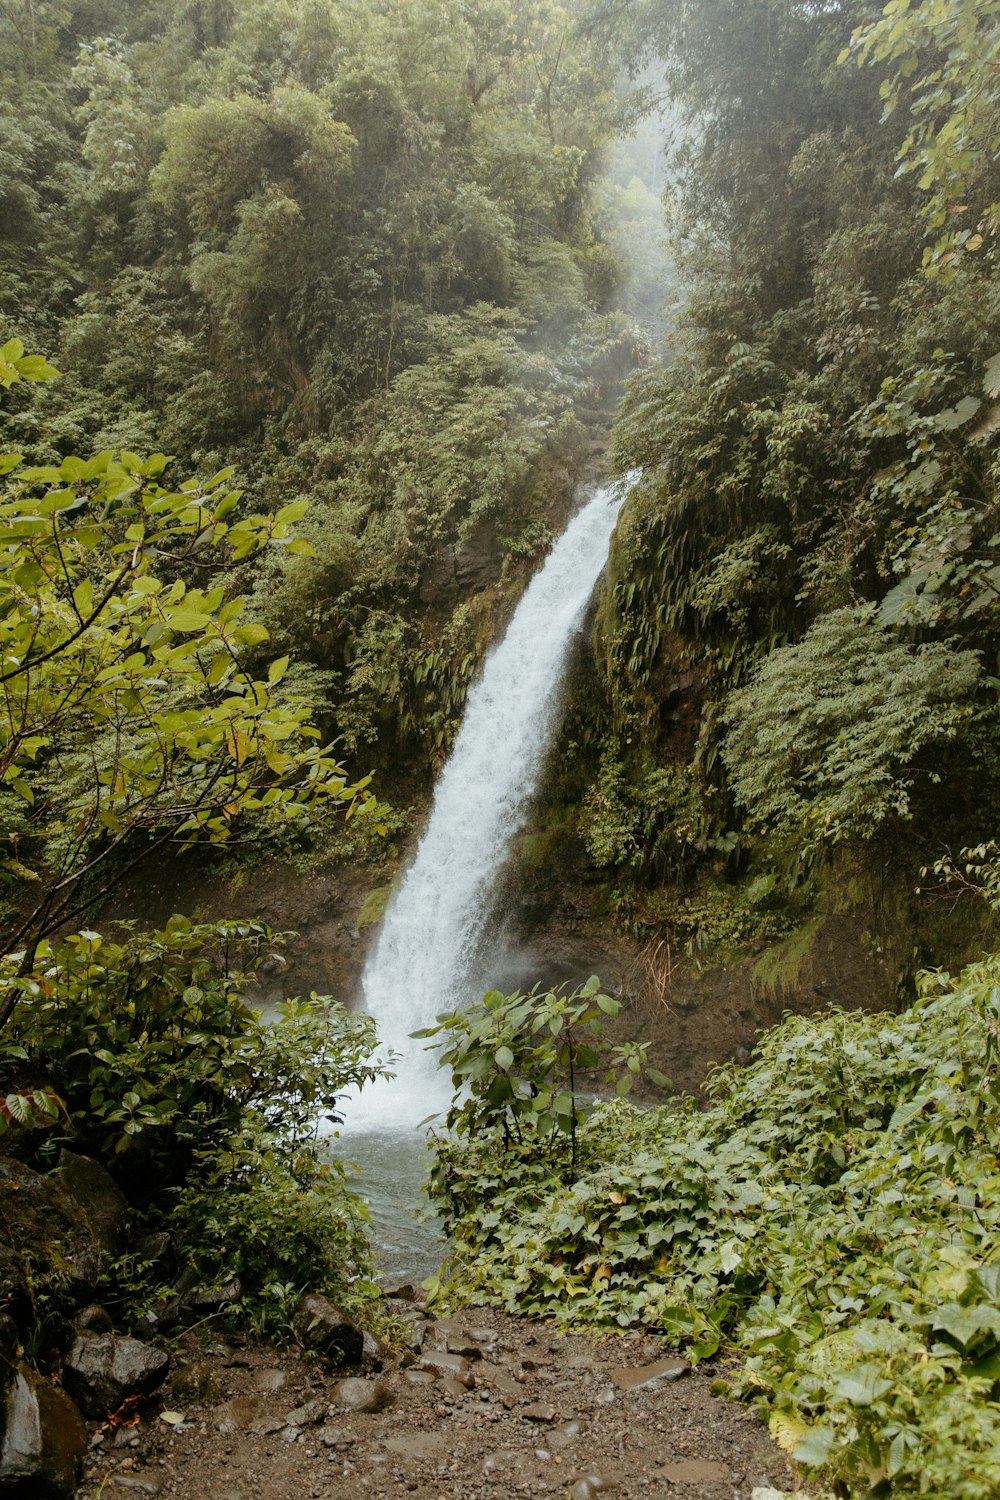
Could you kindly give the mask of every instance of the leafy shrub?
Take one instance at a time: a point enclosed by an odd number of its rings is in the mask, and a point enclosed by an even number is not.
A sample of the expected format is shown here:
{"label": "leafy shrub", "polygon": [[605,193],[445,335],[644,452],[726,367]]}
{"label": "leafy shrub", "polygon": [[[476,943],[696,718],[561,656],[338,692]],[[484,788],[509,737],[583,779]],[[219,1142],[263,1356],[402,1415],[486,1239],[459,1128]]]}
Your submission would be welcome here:
{"label": "leafy shrub", "polygon": [[726,711],[730,731],[723,752],[737,796],[759,824],[797,833],[807,845],[848,836],[869,837],[888,817],[909,817],[916,790],[940,779],[938,771],[921,762],[922,751],[957,738],[969,726],[974,710],[969,701],[981,676],[978,653],[935,642],[914,647],[895,640],[878,622],[873,605],[835,610],[818,621],[799,644],[774,650],[747,687],[730,695]]}
{"label": "leafy shrub", "polygon": [[[355,1301],[368,1295],[362,1279],[352,1294],[349,1282],[369,1268],[365,1208],[347,1189],[345,1168],[324,1158],[320,1126],[339,1123],[337,1097],[376,1075],[374,1023],[322,997],[286,1004],[272,1021],[250,1009],[242,996],[256,966],[273,948],[275,937],[262,923],[246,921],[196,925],[176,916],[162,933],[128,934],[120,943],[86,931],[39,950],[39,966],[29,979],[16,979],[23,996],[0,1040],[0,1069],[17,1088],[5,1102],[15,1121],[48,1127],[41,1155],[65,1140],[100,1159],[119,1180],[150,1228],[169,1228],[177,1249],[203,1278],[221,1281],[238,1274],[244,1281],[245,1301],[239,1310],[260,1333],[287,1334],[291,1292],[312,1288]],[[156,1293],[140,1268],[121,1267],[117,1292],[133,1297]],[[23,1080],[47,1079],[52,1087],[25,1088]]]}
{"label": "leafy shrub", "polygon": [[675,1336],[699,1359],[732,1341],[749,1356],[735,1389],[769,1404],[773,1434],[803,1463],[852,1492],[888,1481],[894,1494],[944,1494],[988,1500],[1000,1484],[1000,1340],[998,1228],[1000,1221],[1000,1053],[1000,955],[991,955],[954,980],[937,972],[921,976],[918,1002],[902,1016],[833,1014],[821,1020],[790,1018],[766,1036],[753,1067],[719,1069],[709,1086],[715,1102],[702,1112],[690,1100],[642,1113],[620,1101],[599,1106],[580,1127],[576,1178],[567,1188],[532,1138],[500,1152],[483,1137],[440,1141],[433,1190],[445,1198],[455,1248],[448,1279],[435,1290],[442,1302],[473,1295],[511,1311],[598,1327],[645,1325]]}
{"label": "leafy shrub", "polygon": [[[606,1082],[623,1098],[643,1071],[658,1086],[668,1086],[668,1080],[645,1064],[648,1044],[626,1043],[608,1048],[605,1038],[605,1019],[617,1017],[621,1005],[602,991],[596,975],[570,993],[487,993],[481,1005],[439,1015],[437,1025],[414,1034],[427,1038],[449,1033],[454,1039],[441,1052],[441,1062],[450,1068],[457,1093],[446,1122],[457,1140],[486,1141],[492,1151],[520,1150],[552,1164],[556,1171],[569,1176],[576,1172],[578,1135],[586,1117],[579,1094],[581,1075],[606,1066]],[[452,1191],[447,1169],[433,1173],[432,1190],[448,1208]],[[448,1156],[448,1145],[441,1143],[441,1158]]]}

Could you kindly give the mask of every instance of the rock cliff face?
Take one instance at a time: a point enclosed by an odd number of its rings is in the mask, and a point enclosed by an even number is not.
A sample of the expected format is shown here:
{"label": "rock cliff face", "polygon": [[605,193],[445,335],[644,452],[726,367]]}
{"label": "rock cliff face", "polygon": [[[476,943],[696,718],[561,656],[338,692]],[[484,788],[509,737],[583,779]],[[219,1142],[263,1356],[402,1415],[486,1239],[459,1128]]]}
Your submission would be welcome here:
{"label": "rock cliff face", "polygon": [[[710,963],[703,954],[651,954],[649,942],[631,938],[615,928],[587,871],[582,850],[571,845],[540,867],[523,860],[506,873],[493,965],[482,983],[506,990],[579,983],[595,973],[624,1006],[618,1025],[620,1035],[652,1040],[652,1060],[682,1089],[698,1090],[710,1063],[748,1056],[760,1031],[776,1022],[785,1010],[816,1013],[830,1006],[881,1009],[895,1001],[895,974],[869,933],[870,914],[863,909],[822,912],[790,938]],[[182,864],[159,871],[154,881],[124,898],[116,913],[159,927],[176,911],[226,916],[258,915],[277,931],[294,932],[279,956],[265,963],[256,997],[264,1005],[315,991],[355,1004],[363,968],[389,888],[387,872],[345,862],[307,871],[275,862],[262,866],[243,884],[195,874]]]}

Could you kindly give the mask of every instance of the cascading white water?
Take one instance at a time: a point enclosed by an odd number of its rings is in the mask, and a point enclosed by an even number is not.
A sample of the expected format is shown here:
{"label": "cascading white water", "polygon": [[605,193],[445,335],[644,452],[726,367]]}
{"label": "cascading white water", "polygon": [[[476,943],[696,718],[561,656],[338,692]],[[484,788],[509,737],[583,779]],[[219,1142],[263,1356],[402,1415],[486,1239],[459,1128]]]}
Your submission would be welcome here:
{"label": "cascading white water", "polygon": [[437,1013],[470,1002],[469,978],[479,939],[490,913],[492,891],[536,785],[558,718],[561,681],[570,648],[605,560],[610,536],[628,484],[623,482],[596,492],[568,525],[519,603],[504,638],[488,654],[480,679],[471,691],[453,752],[439,778],[430,818],[415,857],[386,913],[378,941],[362,975],[365,1006],[377,1021],[381,1040],[399,1056],[394,1080],[370,1087],[348,1109],[347,1131],[410,1126],[446,1103],[448,1081],[412,1030],[432,1024]]}

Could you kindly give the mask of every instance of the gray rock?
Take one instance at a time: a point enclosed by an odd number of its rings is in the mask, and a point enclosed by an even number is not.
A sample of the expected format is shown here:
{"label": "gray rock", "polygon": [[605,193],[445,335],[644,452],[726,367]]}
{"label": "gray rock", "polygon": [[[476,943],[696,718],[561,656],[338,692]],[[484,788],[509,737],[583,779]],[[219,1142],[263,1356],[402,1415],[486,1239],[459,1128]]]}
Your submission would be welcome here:
{"label": "gray rock", "polygon": [[82,1288],[94,1287],[106,1262],[115,1255],[122,1245],[128,1212],[127,1201],[109,1174],[94,1160],[71,1152],[63,1147],[59,1154],[57,1176],[59,1184],[81,1213],[88,1233],[84,1240],[71,1248],[68,1255],[72,1266],[72,1278]]}
{"label": "gray rock", "polygon": [[295,1335],[303,1347],[321,1353],[336,1364],[358,1364],[364,1352],[364,1335],[347,1313],[329,1299],[319,1294],[308,1294],[300,1300],[293,1321]]}
{"label": "gray rock", "polygon": [[388,1348],[378,1337],[366,1329],[363,1333],[363,1349],[361,1363],[363,1370],[376,1373],[381,1372],[384,1363],[388,1355]]}
{"label": "gray rock", "polygon": [[328,1407],[326,1402],[318,1398],[314,1399],[290,1411],[285,1414],[284,1421],[288,1426],[301,1428],[310,1426],[320,1422],[327,1416]]}
{"label": "gray rock", "polygon": [[172,1237],[166,1230],[141,1237],[132,1244],[132,1248],[137,1258],[150,1264],[160,1264],[172,1261]]}
{"label": "gray rock", "polygon": [[393,1403],[393,1393],[383,1382],[369,1380],[358,1377],[351,1377],[337,1382],[333,1389],[333,1397],[337,1404],[349,1410],[360,1412],[379,1412]]}
{"label": "gray rock", "polygon": [[198,1286],[182,1295],[183,1308],[182,1321],[189,1324],[199,1322],[204,1318],[223,1312],[242,1300],[244,1293],[243,1284],[238,1276],[223,1284],[214,1286]]}
{"label": "gray rock", "polygon": [[468,1388],[454,1376],[445,1375],[438,1378],[438,1387],[444,1398],[453,1402],[461,1401],[468,1393]]}
{"label": "gray rock", "polygon": [[111,1333],[113,1329],[111,1317],[105,1309],[95,1304],[89,1304],[77,1312],[73,1320],[74,1326],[81,1330],[97,1334]]}
{"label": "gray rock", "polygon": [[128,1395],[150,1394],[164,1381],[169,1367],[169,1357],[165,1351],[129,1338],[81,1333],[74,1341],[67,1354],[63,1369],[63,1385],[88,1416],[99,1417],[116,1410]]}
{"label": "gray rock", "polygon": [[74,1493],[81,1464],[88,1447],[86,1430],[78,1408],[65,1392],[41,1380],[29,1371],[16,1372],[0,1412],[3,1440],[0,1449],[0,1491],[5,1496],[23,1496],[25,1500],[65,1500]]}

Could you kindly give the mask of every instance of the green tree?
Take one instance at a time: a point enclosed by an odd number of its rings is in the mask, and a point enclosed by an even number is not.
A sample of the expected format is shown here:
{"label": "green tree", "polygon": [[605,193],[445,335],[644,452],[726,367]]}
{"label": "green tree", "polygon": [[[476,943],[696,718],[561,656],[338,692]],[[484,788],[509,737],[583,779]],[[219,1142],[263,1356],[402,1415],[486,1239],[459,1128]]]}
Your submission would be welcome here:
{"label": "green tree", "polygon": [[963,254],[979,252],[1000,230],[1000,169],[997,164],[1000,141],[1000,3],[996,0],[890,0],[879,19],[857,29],[851,43],[859,64],[874,63],[889,66],[881,88],[887,118],[898,109],[909,110],[910,125],[899,152],[902,171],[917,174],[918,186],[927,195],[923,210],[928,230],[937,237],[924,254],[925,267],[932,272],[953,269]]}
{"label": "green tree", "polygon": [[[362,783],[352,784],[310,721],[311,705],[281,687],[288,659],[273,660],[262,677],[248,668],[247,652],[263,646],[267,631],[241,621],[242,601],[219,586],[203,589],[187,580],[248,558],[269,544],[302,551],[290,528],[306,508],[303,502],[269,515],[237,517],[240,498],[225,470],[203,486],[190,481],[173,491],[159,483],[168,459],[104,452],[87,461],[68,457],[58,466],[28,468],[15,453],[0,458],[4,486],[0,504],[0,799],[6,874],[18,883],[2,951],[19,955],[0,1006],[0,1023],[7,1019],[30,978],[38,942],[88,909],[128,870],[166,844],[225,843],[236,831],[302,821],[324,803],[354,811],[374,806]],[[54,372],[15,340],[0,348],[0,382],[48,379]]]}

